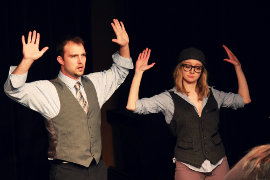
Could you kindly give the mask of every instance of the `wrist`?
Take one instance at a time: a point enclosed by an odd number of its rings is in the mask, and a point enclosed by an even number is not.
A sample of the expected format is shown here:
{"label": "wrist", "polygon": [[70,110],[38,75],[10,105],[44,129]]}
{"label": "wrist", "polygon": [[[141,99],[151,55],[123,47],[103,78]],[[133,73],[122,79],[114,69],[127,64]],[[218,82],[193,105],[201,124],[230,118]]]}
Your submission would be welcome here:
{"label": "wrist", "polygon": [[144,72],[144,71],[139,70],[135,70],[135,75],[140,76],[142,76]]}
{"label": "wrist", "polygon": [[123,57],[128,58],[130,58],[130,56],[129,45],[127,44],[128,45],[120,46],[119,54]]}
{"label": "wrist", "polygon": [[234,66],[235,70],[241,70],[242,68],[241,69],[241,64],[237,65]]}
{"label": "wrist", "polygon": [[23,67],[27,69],[29,69],[33,63],[35,61],[32,59],[23,58],[22,61],[21,61],[19,66]]}
{"label": "wrist", "polygon": [[32,64],[35,60],[30,58],[26,58],[24,56],[21,62],[29,64]]}
{"label": "wrist", "polygon": [[129,47],[129,43],[122,45],[120,45],[120,49],[128,49]]}

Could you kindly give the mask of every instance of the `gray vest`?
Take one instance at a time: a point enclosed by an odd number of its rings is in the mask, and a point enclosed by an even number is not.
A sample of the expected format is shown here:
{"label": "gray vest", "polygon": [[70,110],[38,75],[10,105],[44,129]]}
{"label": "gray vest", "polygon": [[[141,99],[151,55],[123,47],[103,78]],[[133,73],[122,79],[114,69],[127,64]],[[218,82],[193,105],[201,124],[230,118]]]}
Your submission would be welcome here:
{"label": "gray vest", "polygon": [[223,144],[218,131],[219,121],[219,111],[217,103],[210,89],[210,95],[206,104],[203,109],[201,117],[199,117],[193,106],[179,96],[172,92],[170,94],[173,100],[175,108],[173,118],[170,125],[172,129],[174,134],[177,136],[177,140],[174,153],[177,160],[191,165],[199,168],[207,158],[212,164],[216,164],[221,158],[225,156],[225,152]]}
{"label": "gray vest", "polygon": [[90,80],[82,77],[82,83],[86,93],[89,106],[89,112],[86,114],[77,100],[64,83],[58,78],[51,81],[56,88],[60,101],[60,111],[58,115],[54,118],[50,119],[46,121],[47,129],[49,133],[49,145],[48,156],[49,158],[58,159],[71,162],[82,165],[88,167],[93,159],[94,158],[98,164],[101,156],[101,134],[100,130],[101,122],[101,116],[100,109],[95,88]]}

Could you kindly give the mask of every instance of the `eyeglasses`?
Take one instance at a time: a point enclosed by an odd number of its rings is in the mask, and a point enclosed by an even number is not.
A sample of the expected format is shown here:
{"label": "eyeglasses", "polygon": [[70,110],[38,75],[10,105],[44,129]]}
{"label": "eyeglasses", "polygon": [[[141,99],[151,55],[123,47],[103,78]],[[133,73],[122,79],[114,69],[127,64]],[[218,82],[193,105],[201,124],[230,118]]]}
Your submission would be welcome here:
{"label": "eyeglasses", "polygon": [[201,73],[203,69],[203,66],[194,66],[187,64],[182,64],[184,70],[187,71],[191,71],[192,69],[193,68],[196,73]]}

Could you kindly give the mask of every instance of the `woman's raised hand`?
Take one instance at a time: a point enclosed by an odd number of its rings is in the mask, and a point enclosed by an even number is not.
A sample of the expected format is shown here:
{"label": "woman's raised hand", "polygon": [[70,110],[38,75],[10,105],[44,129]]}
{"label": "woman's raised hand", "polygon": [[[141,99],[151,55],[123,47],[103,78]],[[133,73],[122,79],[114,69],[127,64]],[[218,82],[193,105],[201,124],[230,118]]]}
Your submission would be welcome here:
{"label": "woman's raised hand", "polygon": [[226,45],[222,45],[226,52],[227,52],[228,56],[228,58],[225,58],[224,61],[226,61],[234,65],[235,66],[241,66],[241,65],[238,59]]}
{"label": "woman's raised hand", "polygon": [[136,62],[136,67],[135,71],[138,72],[143,72],[151,68],[156,64],[154,63],[150,63],[152,64],[148,65],[149,57],[150,59],[151,50],[147,48],[143,50],[144,51],[140,53]]}

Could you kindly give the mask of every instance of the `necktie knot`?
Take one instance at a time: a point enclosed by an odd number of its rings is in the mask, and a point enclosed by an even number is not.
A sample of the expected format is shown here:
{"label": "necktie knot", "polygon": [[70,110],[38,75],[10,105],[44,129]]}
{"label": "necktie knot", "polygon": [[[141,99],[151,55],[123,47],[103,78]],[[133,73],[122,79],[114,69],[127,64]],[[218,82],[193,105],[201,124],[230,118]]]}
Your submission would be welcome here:
{"label": "necktie knot", "polygon": [[76,97],[79,103],[82,107],[85,112],[87,113],[88,111],[88,104],[86,100],[84,98],[80,90],[80,85],[81,85],[79,81],[77,82],[76,82],[74,86],[76,91]]}
{"label": "necktie knot", "polygon": [[76,84],[74,86],[76,90],[76,91],[80,91],[80,82],[76,82]]}

